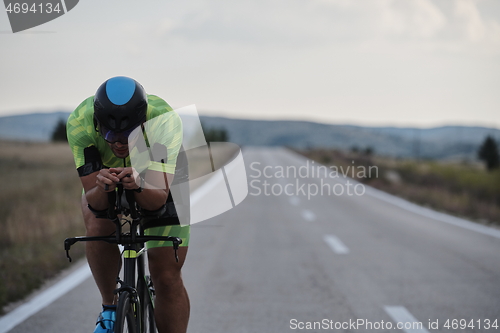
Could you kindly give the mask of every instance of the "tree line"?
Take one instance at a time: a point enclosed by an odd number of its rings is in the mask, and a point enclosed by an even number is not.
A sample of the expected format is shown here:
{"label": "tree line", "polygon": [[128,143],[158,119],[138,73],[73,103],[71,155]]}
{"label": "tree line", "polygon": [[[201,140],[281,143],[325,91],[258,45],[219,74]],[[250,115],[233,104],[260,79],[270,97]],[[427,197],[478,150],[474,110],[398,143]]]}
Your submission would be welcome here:
{"label": "tree line", "polygon": [[[500,167],[500,155],[498,145],[492,135],[488,135],[478,149],[477,154],[478,159],[484,162],[486,169],[491,171]],[[225,128],[209,128],[204,124],[202,124],[203,131],[207,142],[226,142],[229,140],[229,136]],[[52,133],[51,138],[52,141],[67,141],[66,130],[66,122],[60,118]],[[368,147],[365,152],[368,156],[373,154],[373,148]],[[358,153],[359,148],[353,146],[352,150]]]}
{"label": "tree line", "polygon": [[487,170],[493,170],[499,168],[500,164],[500,157],[498,149],[497,143],[492,136],[488,135],[479,148],[478,153],[478,158],[485,163]]}
{"label": "tree line", "polygon": [[[209,128],[204,124],[202,122],[202,126],[206,141],[209,142],[226,142],[230,139],[226,129],[221,127],[219,128]],[[67,142],[66,123],[63,119],[59,119],[51,135],[51,140],[55,142]]]}

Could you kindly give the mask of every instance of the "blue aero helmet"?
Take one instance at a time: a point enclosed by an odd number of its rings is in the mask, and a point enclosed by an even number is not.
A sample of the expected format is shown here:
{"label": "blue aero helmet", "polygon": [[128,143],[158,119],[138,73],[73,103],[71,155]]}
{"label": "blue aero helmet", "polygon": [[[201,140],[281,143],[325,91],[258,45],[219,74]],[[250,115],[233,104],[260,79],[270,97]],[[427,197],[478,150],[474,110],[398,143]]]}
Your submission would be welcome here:
{"label": "blue aero helmet", "polygon": [[131,78],[122,76],[107,79],[98,89],[94,97],[94,122],[101,135],[107,142],[112,143],[119,142],[123,144],[127,144],[129,134],[138,126],[146,121],[147,103],[147,96],[145,91],[141,84]]}

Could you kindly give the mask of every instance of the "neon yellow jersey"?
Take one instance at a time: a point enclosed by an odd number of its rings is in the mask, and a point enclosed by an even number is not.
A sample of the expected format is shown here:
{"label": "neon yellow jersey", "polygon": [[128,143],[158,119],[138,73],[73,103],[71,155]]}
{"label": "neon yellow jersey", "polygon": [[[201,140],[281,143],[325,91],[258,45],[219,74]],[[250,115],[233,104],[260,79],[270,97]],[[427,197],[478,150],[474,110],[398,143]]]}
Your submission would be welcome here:
{"label": "neon yellow jersey", "polygon": [[[94,122],[94,106],[93,108],[94,97],[92,96],[82,102],[71,114],[67,122],[67,133],[68,141],[73,153],[76,167],[79,171],[81,177],[98,170],[91,168],[87,168],[87,172],[82,172],[88,162],[85,161],[84,150],[89,147],[95,146],[99,153],[103,167],[131,167],[130,156],[128,156],[124,159],[116,157],[104,139],[96,130]],[[146,128],[149,121],[161,115],[165,115],[158,121],[149,122],[149,124],[162,125],[160,131],[153,132],[146,130],[149,136],[151,132],[155,137],[150,137],[150,142],[159,142],[168,149],[165,153],[166,159],[163,163],[157,162],[151,162],[147,169],[174,174],[178,154],[181,147],[183,134],[182,129],[182,123],[178,114],[162,99],[153,95],[148,95],[148,106],[146,118]]]}

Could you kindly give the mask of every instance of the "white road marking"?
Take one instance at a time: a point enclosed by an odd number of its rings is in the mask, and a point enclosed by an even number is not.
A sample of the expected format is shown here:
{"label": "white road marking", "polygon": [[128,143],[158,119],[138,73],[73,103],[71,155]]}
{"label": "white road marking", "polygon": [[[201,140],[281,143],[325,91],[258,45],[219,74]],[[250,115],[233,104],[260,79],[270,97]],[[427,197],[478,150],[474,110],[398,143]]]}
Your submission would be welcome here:
{"label": "white road marking", "polygon": [[0,318],[0,333],[4,333],[10,330],[34,314],[38,312],[75,287],[91,276],[90,267],[86,264],[72,273],[62,280],[35,297],[28,302],[20,306],[6,315]]}
{"label": "white road marking", "polygon": [[[57,299],[68,292],[92,275],[89,266],[86,264],[72,273],[65,278],[24,304],[0,318],[0,333],[5,333],[55,301]],[[210,190],[215,185],[209,181],[194,191],[191,195],[193,201],[198,200],[202,197],[205,192]]]}
{"label": "white road marking", "polygon": [[349,250],[339,238],[333,235],[325,235],[323,240],[327,243],[334,253],[339,254],[347,254],[350,252]]}
{"label": "white road marking", "polygon": [[463,219],[435,211],[431,209],[423,207],[400,198],[368,186],[366,186],[366,194],[370,195],[384,201],[409,211],[434,220],[446,223],[482,234],[491,236],[500,239],[500,230]]}
{"label": "white road marking", "polygon": [[312,211],[305,209],[301,211],[301,214],[304,219],[310,222],[316,220],[316,216]]}
{"label": "white road marking", "polygon": [[[429,218],[465,229],[500,239],[500,229],[495,228],[479,224],[471,221],[435,211],[410,202],[406,200],[374,188],[365,184],[363,184],[366,190],[365,194],[379,199],[399,207],[406,210]],[[297,163],[298,165],[302,165],[308,160],[304,156],[287,149],[287,153],[291,162],[289,163]],[[336,182],[344,185],[349,181],[354,186],[361,183],[348,177],[340,177],[336,179]]]}
{"label": "white road marking", "polygon": [[385,306],[384,309],[389,316],[394,320],[394,322],[401,326],[397,327],[407,333],[428,333],[430,332],[423,327],[427,324],[418,321],[404,306]]}

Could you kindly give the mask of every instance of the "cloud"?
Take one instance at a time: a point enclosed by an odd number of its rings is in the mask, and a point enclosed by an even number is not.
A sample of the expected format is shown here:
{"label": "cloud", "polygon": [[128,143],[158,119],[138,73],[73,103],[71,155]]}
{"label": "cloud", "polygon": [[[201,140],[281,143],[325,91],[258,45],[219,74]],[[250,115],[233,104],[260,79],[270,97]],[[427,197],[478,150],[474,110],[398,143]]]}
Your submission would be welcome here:
{"label": "cloud", "polygon": [[473,42],[480,42],[482,41],[498,43],[500,42],[500,25],[497,21],[491,20],[485,20],[482,16],[477,6],[479,2],[471,0],[456,0],[455,3],[454,14],[457,20],[457,24],[466,38]]}
{"label": "cloud", "polygon": [[342,0],[278,0],[274,1],[260,0],[249,2],[237,2],[193,0],[187,4],[178,3],[174,11],[177,15],[169,15],[168,19],[159,21],[157,32],[164,36],[173,36],[192,41],[204,41],[259,45],[270,45],[274,47],[296,47],[363,43],[369,41],[381,41],[405,44],[427,42],[438,48],[440,42],[444,48],[451,42],[457,47],[467,48],[471,42],[484,42],[484,47],[491,49],[491,42],[496,43],[500,42],[500,24],[498,18],[485,19],[481,13],[489,6],[499,6],[488,0],[483,3],[472,0],[455,0],[451,2],[447,0],[376,0],[364,1]]}
{"label": "cloud", "polygon": [[380,28],[381,32],[391,35],[396,35],[408,38],[430,38],[436,36],[439,31],[443,29],[447,22],[446,18],[442,11],[430,0],[410,0],[402,2],[400,1],[387,0],[378,2],[380,9]]}

